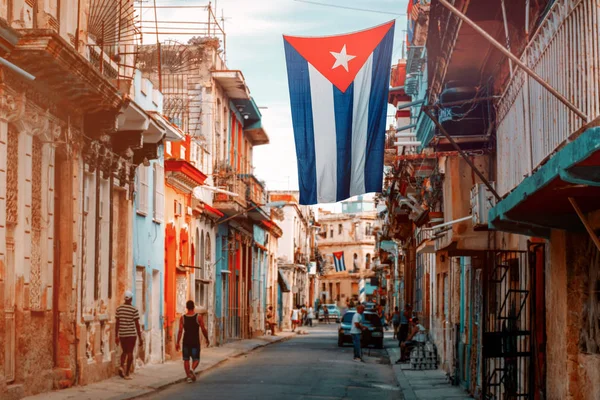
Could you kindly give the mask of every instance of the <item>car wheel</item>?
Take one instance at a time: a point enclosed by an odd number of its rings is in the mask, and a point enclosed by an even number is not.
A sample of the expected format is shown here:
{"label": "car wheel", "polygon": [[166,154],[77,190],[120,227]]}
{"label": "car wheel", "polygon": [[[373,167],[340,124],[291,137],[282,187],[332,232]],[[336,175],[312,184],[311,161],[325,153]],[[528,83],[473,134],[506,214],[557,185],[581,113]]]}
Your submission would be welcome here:
{"label": "car wheel", "polygon": [[342,336],[338,336],[338,347],[343,347],[344,345],[343,337]]}

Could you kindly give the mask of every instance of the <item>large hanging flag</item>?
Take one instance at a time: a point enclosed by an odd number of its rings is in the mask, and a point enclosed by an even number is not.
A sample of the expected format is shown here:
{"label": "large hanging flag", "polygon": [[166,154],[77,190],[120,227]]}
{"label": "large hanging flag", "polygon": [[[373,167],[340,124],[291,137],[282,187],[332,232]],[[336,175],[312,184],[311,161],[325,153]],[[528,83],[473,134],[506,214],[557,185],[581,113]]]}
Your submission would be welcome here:
{"label": "large hanging flag", "polygon": [[343,251],[341,252],[335,252],[333,253],[334,265],[336,272],[341,272],[346,271],[346,268],[344,258],[344,253]]}
{"label": "large hanging flag", "polygon": [[307,205],[341,201],[353,196],[382,190],[387,104],[395,22],[391,22],[363,31],[335,36],[311,38],[284,36],[292,115],[298,164],[300,195],[300,203]]}

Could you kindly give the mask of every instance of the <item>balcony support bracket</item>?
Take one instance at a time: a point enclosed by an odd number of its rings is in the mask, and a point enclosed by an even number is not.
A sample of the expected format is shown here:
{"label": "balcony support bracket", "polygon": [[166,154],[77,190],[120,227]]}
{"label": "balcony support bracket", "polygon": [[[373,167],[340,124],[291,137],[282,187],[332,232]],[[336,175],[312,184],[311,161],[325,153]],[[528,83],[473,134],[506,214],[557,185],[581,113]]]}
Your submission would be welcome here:
{"label": "balcony support bracket", "polygon": [[538,75],[516,56],[507,49],[473,21],[457,9],[446,0],[439,0],[439,2],[451,12],[485,38],[492,45],[522,69],[528,75],[536,81],[547,90],[568,108],[580,117],[584,122],[588,122],[589,120],[588,116],[580,110],[566,98]]}
{"label": "balcony support bracket", "polygon": [[583,213],[575,199],[573,197],[569,197],[568,199],[581,221],[590,236],[590,237],[598,249],[600,251],[600,238],[597,236],[586,217]]}

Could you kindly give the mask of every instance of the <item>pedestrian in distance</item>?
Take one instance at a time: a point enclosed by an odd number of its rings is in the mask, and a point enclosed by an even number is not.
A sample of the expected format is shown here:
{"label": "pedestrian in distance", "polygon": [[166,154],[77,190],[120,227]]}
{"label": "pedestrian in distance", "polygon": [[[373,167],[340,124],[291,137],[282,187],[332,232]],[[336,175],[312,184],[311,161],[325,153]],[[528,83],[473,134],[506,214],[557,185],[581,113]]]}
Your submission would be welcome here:
{"label": "pedestrian in distance", "polygon": [[323,309],[323,318],[326,323],[329,324],[329,311],[328,309],[324,304]]}
{"label": "pedestrian in distance", "polygon": [[268,328],[271,332],[271,336],[276,336],[275,329],[276,324],[275,321],[275,314],[272,306],[269,306],[268,309],[266,316],[266,320]]}
{"label": "pedestrian in distance", "polygon": [[360,362],[364,362],[362,357],[361,340],[362,330],[363,332],[366,328],[362,323],[363,319],[362,315],[365,309],[364,305],[359,305],[352,319],[350,334],[351,334],[354,348],[354,361]]}
{"label": "pedestrian in distance", "polygon": [[314,311],[313,307],[309,307],[308,309],[307,316],[307,320],[308,326],[313,327]]}
{"label": "pedestrian in distance", "polygon": [[141,335],[141,331],[139,323],[139,313],[137,308],[132,305],[133,292],[127,290],[124,296],[124,303],[116,309],[116,330],[115,341],[117,346],[120,344],[122,351],[119,370],[119,375],[123,378],[128,380],[132,379],[130,375],[132,368],[136,338],[139,338],[139,345],[143,347],[143,340]]}
{"label": "pedestrian in distance", "polygon": [[302,305],[301,310],[301,321],[300,326],[306,326],[307,324],[307,309],[306,305]]}
{"label": "pedestrian in distance", "polygon": [[297,307],[292,310],[291,315],[292,331],[293,333],[298,325],[299,325],[300,321],[300,312],[298,308]]}
{"label": "pedestrian in distance", "polygon": [[394,312],[391,319],[394,332],[393,338],[396,339],[398,336],[401,318],[401,314],[398,307],[395,307]]}
{"label": "pedestrian in distance", "polygon": [[[186,304],[186,314],[182,315],[180,319],[179,328],[176,345],[176,351],[182,350],[182,354],[184,362],[184,367],[187,378],[187,382],[190,383],[196,380],[195,370],[199,364],[201,347],[200,338],[200,328],[209,347],[210,343],[208,333],[201,315],[195,312],[195,303],[190,299]],[[180,344],[183,335],[183,346],[181,349]],[[190,357],[193,361],[190,369]]]}

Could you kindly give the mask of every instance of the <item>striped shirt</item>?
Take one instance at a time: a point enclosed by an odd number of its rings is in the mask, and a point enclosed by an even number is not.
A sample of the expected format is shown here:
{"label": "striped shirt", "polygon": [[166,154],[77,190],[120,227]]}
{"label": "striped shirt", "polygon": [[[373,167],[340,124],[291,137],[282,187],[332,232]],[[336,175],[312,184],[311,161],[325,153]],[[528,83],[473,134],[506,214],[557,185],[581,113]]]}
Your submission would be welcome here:
{"label": "striped shirt", "polygon": [[116,317],[119,321],[119,329],[118,333],[119,337],[133,337],[137,336],[137,332],[135,322],[137,320],[139,320],[139,313],[137,308],[131,305],[123,304],[117,308],[116,313]]}

